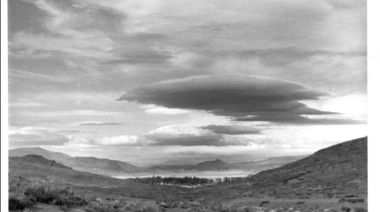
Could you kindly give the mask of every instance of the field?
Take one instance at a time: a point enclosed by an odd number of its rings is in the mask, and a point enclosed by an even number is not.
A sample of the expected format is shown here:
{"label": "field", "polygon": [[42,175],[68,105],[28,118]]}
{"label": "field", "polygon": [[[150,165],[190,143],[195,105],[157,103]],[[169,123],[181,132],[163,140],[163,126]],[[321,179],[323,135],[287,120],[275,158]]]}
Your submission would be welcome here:
{"label": "field", "polygon": [[[142,186],[132,192],[126,187],[110,188],[106,188],[82,186],[67,186],[54,184],[38,181],[31,181],[18,176],[11,176],[10,189],[10,196],[13,198],[23,199],[28,210],[37,212],[48,211],[84,211],[88,212],[113,211],[122,211],[161,212],[166,211],[171,212],[208,211],[238,212],[263,211],[267,212],[284,211],[366,211],[367,203],[365,198],[353,197],[345,198],[295,198],[291,199],[283,198],[277,198],[268,196],[256,197],[242,197],[238,195],[232,195],[228,185],[220,186],[207,186],[197,189],[191,189],[169,186],[164,186],[150,185],[146,187]],[[13,207],[14,211],[20,211],[25,209],[23,207]]]}

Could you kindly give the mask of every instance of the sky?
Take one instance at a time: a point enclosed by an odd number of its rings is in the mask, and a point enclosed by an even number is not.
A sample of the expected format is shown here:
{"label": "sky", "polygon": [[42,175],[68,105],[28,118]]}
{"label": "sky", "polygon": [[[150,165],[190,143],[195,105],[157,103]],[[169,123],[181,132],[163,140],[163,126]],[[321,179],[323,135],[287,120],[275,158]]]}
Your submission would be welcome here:
{"label": "sky", "polygon": [[9,148],[39,147],[76,156],[91,156],[120,160],[143,166],[164,163],[193,163],[219,158],[228,162],[248,161],[273,156],[308,154],[337,143],[367,135],[367,40],[366,0],[269,0],[263,1],[241,0],[237,1],[217,0],[128,0],[8,0],[9,96]]}

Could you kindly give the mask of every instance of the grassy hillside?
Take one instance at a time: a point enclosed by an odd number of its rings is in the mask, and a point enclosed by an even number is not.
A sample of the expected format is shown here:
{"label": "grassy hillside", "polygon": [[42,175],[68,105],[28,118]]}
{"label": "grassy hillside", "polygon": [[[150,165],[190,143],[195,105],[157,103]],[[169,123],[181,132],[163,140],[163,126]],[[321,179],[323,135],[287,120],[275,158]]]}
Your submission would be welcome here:
{"label": "grassy hillside", "polygon": [[10,157],[9,164],[9,173],[13,175],[17,175],[29,179],[40,179],[49,182],[61,184],[69,184],[81,186],[92,186],[103,187],[118,186],[130,183],[123,180],[115,179],[110,177],[94,174],[78,171],[72,169],[66,166],[44,158],[40,156],[32,156],[28,156],[20,157]]}
{"label": "grassy hillside", "polygon": [[59,168],[68,169],[73,169],[71,168],[56,162],[55,160],[49,160],[39,155],[25,155],[27,156],[19,157],[11,157],[8,159],[12,162],[16,162],[30,164],[38,165],[42,166]]}
{"label": "grassy hillside", "polygon": [[[195,204],[211,207],[213,211],[236,211],[236,204],[248,206],[255,211],[267,211],[268,207],[283,208],[279,211],[293,211],[297,208],[301,211],[323,211],[327,208],[334,208],[335,211],[349,207],[355,211],[366,211],[367,179],[367,138],[362,138],[349,141],[320,150],[308,157],[281,167],[267,170],[246,178],[245,181],[230,182],[206,186],[192,189],[170,186],[141,184],[126,180],[115,179],[110,177],[73,170],[61,164],[34,156],[27,156],[23,158],[10,158],[9,168],[11,176],[23,176],[19,179],[36,180],[57,185],[71,185],[75,194],[86,199],[97,197],[104,199],[139,198],[154,200],[161,204],[183,210],[190,206],[181,206]],[[25,184],[26,180],[17,183],[17,185]],[[214,161],[204,163],[211,166]],[[221,165],[226,165],[222,162],[215,161]],[[285,206],[290,210],[282,210]],[[268,159],[273,161],[278,159]]]}
{"label": "grassy hillside", "polygon": [[239,187],[252,195],[265,194],[276,197],[331,197],[358,196],[367,196],[367,137],[341,143],[318,151],[312,155],[303,159],[286,165],[281,167],[264,171],[252,176],[247,179],[250,185],[245,187]]}

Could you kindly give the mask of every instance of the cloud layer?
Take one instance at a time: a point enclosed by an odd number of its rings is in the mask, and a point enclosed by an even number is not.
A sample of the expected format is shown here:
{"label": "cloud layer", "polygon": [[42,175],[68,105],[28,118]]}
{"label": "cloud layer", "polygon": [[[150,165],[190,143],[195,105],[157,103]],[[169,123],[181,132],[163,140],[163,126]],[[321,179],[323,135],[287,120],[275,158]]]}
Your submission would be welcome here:
{"label": "cloud layer", "polygon": [[205,129],[213,131],[213,132],[218,134],[235,135],[254,134],[260,134],[260,130],[251,127],[235,125],[210,125],[202,127],[202,129]]}
{"label": "cloud layer", "polygon": [[162,127],[150,132],[143,137],[151,141],[149,145],[156,146],[245,146],[250,144],[250,142],[246,140],[230,138],[213,132],[209,130],[187,126],[165,126],[167,127]]}
{"label": "cloud layer", "polygon": [[[335,113],[310,108],[300,101],[311,100],[316,100],[328,94],[317,91],[303,85],[291,82],[267,78],[263,78],[248,76],[222,75],[217,76],[213,76],[195,77],[179,80],[166,81],[150,85],[137,88],[121,96],[119,100],[131,101],[135,101],[142,104],[154,104],[170,108],[201,110],[207,111],[216,115],[231,117],[236,121],[245,121],[249,119],[253,121],[286,122],[291,123],[300,119],[302,115],[330,115]],[[277,119],[278,116],[285,117],[289,119]],[[312,125],[312,119],[308,122]]]}
{"label": "cloud layer", "polygon": [[[245,151],[246,155],[253,155],[251,150],[263,148],[266,142],[273,153],[295,140],[297,136],[309,129],[301,140],[316,142],[313,151],[322,146],[317,143],[324,140],[335,141],[363,135],[366,117],[367,67],[366,18],[366,1],[350,0],[267,0],[263,1],[241,0],[154,0],[12,0],[8,2],[9,26],[9,61],[10,121],[12,127],[20,127],[12,133],[10,143],[24,145],[51,143],[62,149],[88,155],[93,154],[113,157],[118,154],[121,159],[129,158],[139,162],[144,155],[155,162],[159,155],[166,157],[165,153],[171,149],[183,149],[178,157],[191,148],[188,159],[206,148],[205,156],[212,152],[229,155],[233,150],[238,156]],[[127,101],[115,101],[123,91],[129,91],[119,99]],[[53,118],[56,122],[36,122]],[[142,155],[136,148],[148,149]]]}
{"label": "cloud layer", "polygon": [[65,145],[63,144],[67,142],[71,139],[69,137],[63,134],[57,132],[51,129],[46,128],[32,127],[25,127],[9,133],[9,141],[11,145],[16,146],[27,146],[50,145]]}

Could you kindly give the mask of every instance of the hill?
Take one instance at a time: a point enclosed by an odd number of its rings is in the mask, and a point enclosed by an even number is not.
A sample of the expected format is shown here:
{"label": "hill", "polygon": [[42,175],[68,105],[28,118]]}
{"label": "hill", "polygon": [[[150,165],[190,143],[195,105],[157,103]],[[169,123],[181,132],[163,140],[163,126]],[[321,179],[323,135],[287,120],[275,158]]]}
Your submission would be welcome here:
{"label": "hill", "polygon": [[65,160],[63,160],[62,163],[67,166],[71,167],[76,170],[99,174],[103,175],[112,176],[128,173],[144,172],[144,168],[138,167],[125,162],[114,160],[105,159],[92,157],[75,157]]}
{"label": "hill", "polygon": [[53,167],[65,169],[73,169],[71,168],[56,162],[55,160],[49,160],[39,155],[25,155],[27,156],[19,157],[11,157],[8,159],[12,162],[29,163],[36,165],[37,165],[49,167]]}
{"label": "hill", "polygon": [[[130,180],[126,180],[114,178],[107,176],[79,171],[69,168],[61,164],[54,163],[54,161],[46,159],[40,156],[26,156],[22,157],[9,157],[9,173],[10,179],[9,183],[12,183],[12,179],[16,179],[24,181],[24,184],[43,185],[47,188],[51,185],[56,188],[59,188],[65,186],[70,186],[75,194],[81,196],[91,199],[91,197],[110,198],[118,198],[122,197],[129,198],[157,199],[170,198],[174,199],[180,194],[185,196],[188,189],[171,186],[150,185],[134,182]],[[51,164],[57,164],[52,166]]]}
{"label": "hill", "polygon": [[264,194],[278,198],[283,197],[340,197],[356,195],[363,196],[367,196],[367,137],[341,143],[318,151],[310,156],[295,162],[285,165],[281,167],[264,171],[252,176],[247,179],[250,185],[249,188],[242,188],[251,195]]}
{"label": "hill", "polygon": [[92,157],[72,157],[66,154],[58,152],[49,151],[39,147],[34,148],[21,148],[9,150],[9,157],[21,157],[29,155],[38,155],[43,157],[47,159],[56,161],[62,164],[75,170],[88,172],[103,175],[112,176],[120,174],[140,172],[144,171],[144,169],[130,164],[125,162],[114,160],[104,159]]}
{"label": "hill", "polygon": [[294,162],[298,160],[302,159],[310,155],[298,155],[296,156],[287,156],[271,157],[264,160],[262,160],[251,162],[249,163],[253,163],[257,165],[272,165],[279,164],[283,165],[289,163]]}
{"label": "hill", "polygon": [[227,164],[227,163],[219,159],[218,159],[211,161],[207,161],[196,164],[199,166],[215,166]]}
{"label": "hill", "polygon": [[110,187],[127,186],[134,183],[123,180],[101,175],[90,173],[74,170],[66,166],[44,158],[40,156],[30,155],[22,157],[9,157],[9,174],[15,176],[21,176],[27,179],[37,179],[46,182],[60,184],[68,184],[78,186]]}
{"label": "hill", "polygon": [[198,170],[218,170],[224,168],[224,166],[229,164],[219,159],[215,159],[217,160],[209,161],[202,162],[198,164],[197,164],[195,169]]}
{"label": "hill", "polygon": [[9,157],[22,157],[28,155],[39,155],[47,159],[52,160],[60,161],[68,159],[73,157],[66,154],[58,152],[49,151],[39,147],[34,147],[36,148],[20,148],[9,150]]}

